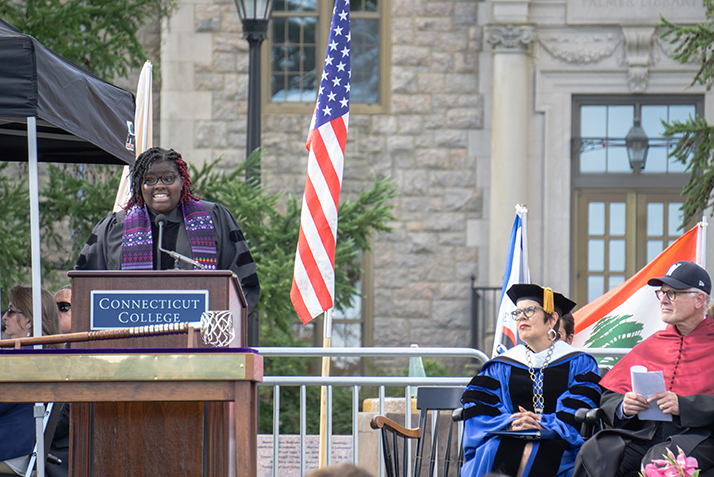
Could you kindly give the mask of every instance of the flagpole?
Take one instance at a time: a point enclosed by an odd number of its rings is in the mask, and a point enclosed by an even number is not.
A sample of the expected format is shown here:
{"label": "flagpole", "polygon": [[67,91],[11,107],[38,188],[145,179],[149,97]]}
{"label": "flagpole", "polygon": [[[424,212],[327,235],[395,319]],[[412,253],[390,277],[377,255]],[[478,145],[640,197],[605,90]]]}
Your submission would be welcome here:
{"label": "flagpole", "polygon": [[[319,445],[319,468],[323,468],[327,466],[327,457],[329,450],[328,446],[329,442],[327,430],[327,386],[321,386],[320,416]],[[323,335],[323,348],[331,348],[332,323],[332,307],[324,312]],[[330,377],[330,357],[324,356],[322,359],[322,368],[321,377]]]}
{"label": "flagpole", "polygon": [[[528,210],[527,206],[518,204],[516,207],[517,210],[517,214],[521,216],[521,235],[523,244],[528,244],[527,235],[527,216]],[[528,265],[528,247],[524,245],[522,255],[522,262],[524,266],[520,268],[524,275],[520,277],[520,283],[530,283],[530,271]]]}
{"label": "flagpole", "polygon": [[706,269],[706,257],[707,235],[708,220],[706,215],[703,215],[701,220],[699,224],[699,237],[697,252],[697,262],[701,267]]}

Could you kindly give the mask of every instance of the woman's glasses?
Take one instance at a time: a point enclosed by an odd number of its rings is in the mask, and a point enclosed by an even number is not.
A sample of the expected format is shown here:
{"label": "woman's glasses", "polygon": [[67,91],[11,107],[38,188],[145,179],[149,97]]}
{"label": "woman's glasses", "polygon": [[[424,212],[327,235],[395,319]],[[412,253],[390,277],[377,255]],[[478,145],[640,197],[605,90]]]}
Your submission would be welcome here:
{"label": "woman's glasses", "polygon": [[69,312],[71,308],[71,303],[67,302],[58,302],[57,304],[59,312]]}
{"label": "woman's glasses", "polygon": [[515,309],[511,314],[512,319],[516,320],[520,319],[521,315],[522,315],[527,319],[531,318],[535,313],[537,309],[543,310],[543,307],[533,305],[522,309]]}
{"label": "woman's glasses", "polygon": [[144,184],[148,186],[154,186],[160,181],[165,185],[172,185],[175,181],[178,175],[174,174],[168,174],[160,177],[152,176],[145,177]]}

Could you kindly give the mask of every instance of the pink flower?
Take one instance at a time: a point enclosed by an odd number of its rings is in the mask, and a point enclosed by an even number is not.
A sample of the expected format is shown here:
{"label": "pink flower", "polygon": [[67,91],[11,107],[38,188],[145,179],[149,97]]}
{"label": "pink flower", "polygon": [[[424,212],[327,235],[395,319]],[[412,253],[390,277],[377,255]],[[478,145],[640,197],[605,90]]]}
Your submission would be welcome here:
{"label": "pink flower", "polygon": [[659,468],[654,463],[650,463],[645,466],[644,471],[644,477],[665,477],[665,474],[661,472]]}
{"label": "pink flower", "polygon": [[653,459],[651,463],[646,465],[640,472],[641,477],[699,477],[698,463],[696,459],[685,455],[681,448],[677,448],[679,452],[676,458],[673,452],[668,449],[664,459]]}
{"label": "pink flower", "polygon": [[696,458],[690,457],[686,457],[684,453],[679,448],[678,450],[680,451],[676,459],[677,463],[684,472],[684,477],[689,477],[693,476],[697,469],[698,465]]}

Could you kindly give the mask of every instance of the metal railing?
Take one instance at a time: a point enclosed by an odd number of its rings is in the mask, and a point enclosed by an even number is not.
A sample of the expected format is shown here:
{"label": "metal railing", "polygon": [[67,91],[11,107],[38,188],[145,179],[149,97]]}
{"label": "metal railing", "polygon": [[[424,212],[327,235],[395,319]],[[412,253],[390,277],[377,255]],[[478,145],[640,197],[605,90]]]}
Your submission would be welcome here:
{"label": "metal railing", "polygon": [[[306,469],[305,453],[306,445],[306,416],[307,386],[327,386],[327,448],[331,449],[332,427],[332,386],[344,386],[352,388],[352,459],[354,464],[358,466],[359,450],[358,434],[359,392],[361,386],[379,386],[379,414],[385,414],[385,386],[404,386],[405,403],[410,402],[412,386],[466,386],[472,377],[405,377],[385,376],[381,377],[359,376],[333,376],[329,377],[309,376],[265,376],[261,386],[273,386],[273,463],[272,476],[279,476],[280,396],[281,387],[292,386],[300,386],[300,475],[304,477]],[[466,348],[420,348],[416,347],[404,348],[377,347],[369,348],[345,348],[278,347],[274,348],[258,348],[259,353],[266,358],[297,357],[434,357],[473,358],[483,364],[489,359],[487,355],[478,349]],[[581,349],[597,357],[614,356],[623,356],[630,350],[621,348],[599,349]],[[409,428],[411,421],[411,406],[405,404],[405,425]],[[380,476],[383,475],[383,459],[380,451]],[[326,463],[330,464],[331,456],[329,451],[326,456]]]}
{"label": "metal railing", "polygon": [[[330,377],[308,376],[265,376],[261,386],[273,386],[273,463],[272,476],[279,476],[279,454],[280,394],[281,386],[300,386],[300,475],[304,477],[306,469],[305,455],[306,437],[306,386],[327,386],[327,448],[331,450],[332,426],[332,386],[348,386],[352,388],[352,459],[354,464],[358,465],[359,452],[358,429],[359,403],[359,391],[361,386],[379,386],[379,414],[385,414],[385,386],[404,386],[405,403],[410,403],[412,386],[466,386],[472,377],[400,377],[336,376]],[[258,348],[259,353],[266,358],[295,357],[434,357],[473,358],[482,363],[488,360],[488,356],[479,350],[470,348],[420,348],[416,347],[404,348],[379,347],[365,348],[339,348],[278,347],[274,348]],[[405,424],[408,428],[411,421],[411,405],[405,405]],[[380,476],[383,475],[382,455],[380,451]],[[330,465],[331,455],[327,451],[326,464]]]}

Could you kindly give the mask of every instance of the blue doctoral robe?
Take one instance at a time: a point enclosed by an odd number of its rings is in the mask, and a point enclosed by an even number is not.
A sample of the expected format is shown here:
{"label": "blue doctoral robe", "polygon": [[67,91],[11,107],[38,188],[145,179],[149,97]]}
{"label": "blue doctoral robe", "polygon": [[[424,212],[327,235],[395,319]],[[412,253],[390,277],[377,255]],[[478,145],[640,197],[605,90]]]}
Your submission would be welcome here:
{"label": "blue doctoral robe", "polygon": [[[600,378],[597,364],[592,356],[578,351],[566,343],[557,341],[544,373],[544,409],[541,421],[543,436],[540,440],[528,441],[519,438],[495,436],[489,432],[499,430],[506,430],[512,421],[511,415],[519,410],[519,406],[533,412],[533,384],[529,374],[525,346],[519,345],[485,364],[480,374],[473,378],[462,398],[465,413],[464,446],[465,461],[461,473],[466,477],[479,477],[493,471],[516,476],[526,442],[533,442],[533,448],[525,468],[524,477],[530,476],[533,468],[533,475],[540,477],[548,476],[567,477],[571,476],[576,455],[584,441],[578,431],[579,425],[573,417],[578,408],[598,408],[601,390],[597,384]],[[540,370],[545,362],[548,350],[530,355],[535,371]]]}

